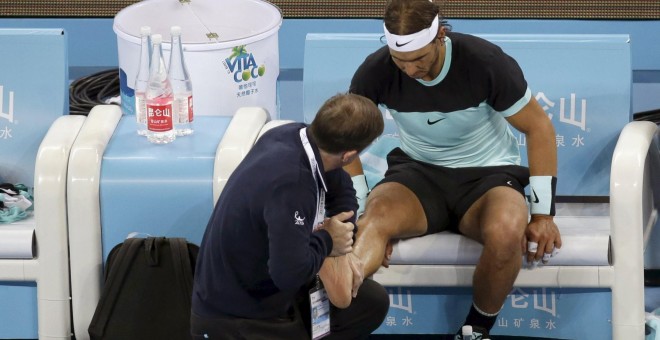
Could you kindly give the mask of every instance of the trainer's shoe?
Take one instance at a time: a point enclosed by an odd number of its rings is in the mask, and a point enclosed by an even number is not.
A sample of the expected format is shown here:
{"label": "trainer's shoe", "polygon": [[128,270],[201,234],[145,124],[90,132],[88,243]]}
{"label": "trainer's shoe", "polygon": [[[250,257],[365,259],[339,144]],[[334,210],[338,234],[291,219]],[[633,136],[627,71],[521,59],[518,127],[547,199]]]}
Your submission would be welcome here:
{"label": "trainer's shoe", "polygon": [[472,327],[474,326],[464,325],[458,335],[456,333],[454,340],[485,340],[490,339],[490,337],[487,330],[477,326]]}

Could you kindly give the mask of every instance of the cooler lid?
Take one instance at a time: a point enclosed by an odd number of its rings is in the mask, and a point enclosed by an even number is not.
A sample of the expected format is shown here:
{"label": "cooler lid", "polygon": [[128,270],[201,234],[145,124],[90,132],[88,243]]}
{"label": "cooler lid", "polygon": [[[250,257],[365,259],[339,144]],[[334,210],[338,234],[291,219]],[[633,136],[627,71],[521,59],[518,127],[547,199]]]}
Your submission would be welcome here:
{"label": "cooler lid", "polygon": [[140,43],[140,26],[150,26],[153,34],[162,34],[164,43],[170,41],[170,26],[180,26],[182,30],[182,41],[186,46],[186,50],[198,50],[221,49],[238,45],[243,45],[260,40],[277,32],[282,22],[282,14],[278,7],[266,1],[256,0],[145,0],[129,6],[118,12],[114,19],[113,26],[115,33],[123,39],[138,44]]}

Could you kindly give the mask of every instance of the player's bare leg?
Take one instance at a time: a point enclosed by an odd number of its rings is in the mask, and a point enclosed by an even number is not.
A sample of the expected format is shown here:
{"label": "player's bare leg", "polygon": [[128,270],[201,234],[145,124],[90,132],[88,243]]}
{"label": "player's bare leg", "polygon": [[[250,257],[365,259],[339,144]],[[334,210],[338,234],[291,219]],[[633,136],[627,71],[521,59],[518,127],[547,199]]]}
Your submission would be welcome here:
{"label": "player's bare leg", "polygon": [[[358,231],[353,253],[363,264],[362,278],[370,276],[377,271],[383,262],[387,245],[390,239],[411,237],[423,234],[427,227],[426,217],[420,202],[411,190],[399,183],[386,183],[376,187],[370,194],[367,201],[365,212],[357,221]],[[351,268],[351,259],[346,256],[326,259],[319,273],[328,294],[329,299],[335,306],[340,307],[351,300],[355,279],[360,279],[360,275],[354,278],[354,272]]]}
{"label": "player's bare leg", "polygon": [[521,242],[527,223],[527,207],[522,195],[513,189],[506,187],[497,187],[490,190],[485,194],[470,207],[461,221],[459,228],[463,234],[483,244],[484,247],[473,277],[473,296],[475,305],[481,310],[487,313],[492,314],[499,312],[516,279],[522,264],[522,257]]}

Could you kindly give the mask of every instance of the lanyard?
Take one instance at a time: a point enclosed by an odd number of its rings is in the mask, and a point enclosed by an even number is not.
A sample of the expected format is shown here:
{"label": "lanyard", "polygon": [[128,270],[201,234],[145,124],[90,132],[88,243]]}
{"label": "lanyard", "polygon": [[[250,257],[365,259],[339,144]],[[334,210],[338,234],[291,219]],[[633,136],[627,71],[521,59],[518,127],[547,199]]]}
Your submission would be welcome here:
{"label": "lanyard", "polygon": [[[300,130],[300,136],[302,144],[308,158],[312,172],[312,175],[316,184],[317,196],[317,204],[316,213],[313,226],[314,229],[321,225],[325,217],[325,194],[327,190],[323,177],[318,166],[318,163],[315,157],[314,153],[307,136],[305,127]],[[317,173],[319,174],[320,180],[323,185],[323,188],[318,188]]]}
{"label": "lanyard", "polygon": [[[312,340],[318,340],[330,333],[330,304],[325,290],[320,284],[318,275],[316,275],[317,283],[316,287],[310,290],[311,320]],[[306,128],[300,129],[300,138],[309,161],[317,193],[317,205],[316,214],[313,226],[314,230],[321,226],[325,217],[325,194],[327,190],[324,180],[306,133]],[[322,188],[318,188],[317,173],[322,184]]]}

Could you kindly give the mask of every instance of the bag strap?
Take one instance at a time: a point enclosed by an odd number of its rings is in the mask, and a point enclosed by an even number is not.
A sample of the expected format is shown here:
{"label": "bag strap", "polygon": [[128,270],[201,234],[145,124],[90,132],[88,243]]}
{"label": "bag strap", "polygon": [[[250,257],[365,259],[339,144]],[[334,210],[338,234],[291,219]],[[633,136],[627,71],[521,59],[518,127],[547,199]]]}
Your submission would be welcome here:
{"label": "bag strap", "polygon": [[146,237],[144,244],[144,248],[145,261],[148,266],[158,266],[159,264],[160,247],[161,243],[165,241],[165,238],[159,237],[161,238],[150,237]]}
{"label": "bag strap", "polygon": [[137,238],[125,239],[119,250],[110,270],[99,301],[88,330],[91,335],[101,337],[104,333],[111,313],[117,300],[116,298],[128,273],[130,267],[144,239]]}
{"label": "bag strap", "polygon": [[183,300],[186,306],[191,307],[191,295],[192,291],[193,275],[188,249],[188,242],[183,238],[170,238],[169,241],[172,257],[175,274],[180,287],[182,287]]}

